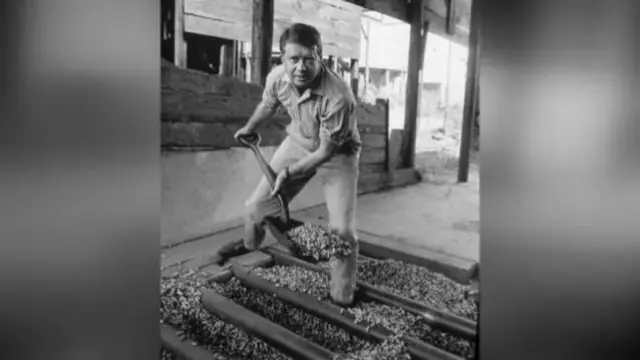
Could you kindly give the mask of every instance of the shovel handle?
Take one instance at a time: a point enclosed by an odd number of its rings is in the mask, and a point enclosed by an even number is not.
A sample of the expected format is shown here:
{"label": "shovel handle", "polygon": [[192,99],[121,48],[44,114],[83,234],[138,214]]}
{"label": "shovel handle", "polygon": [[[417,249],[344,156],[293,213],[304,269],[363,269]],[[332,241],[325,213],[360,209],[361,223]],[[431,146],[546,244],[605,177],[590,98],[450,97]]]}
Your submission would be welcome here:
{"label": "shovel handle", "polygon": [[253,132],[252,133],[241,135],[238,136],[238,141],[242,144],[246,146],[251,148],[253,146],[258,146],[261,140],[260,134]]}
{"label": "shovel handle", "polygon": [[269,182],[272,188],[274,188],[277,175],[276,174],[271,167],[264,158],[259,149],[258,144],[260,143],[261,139],[260,135],[256,133],[249,133],[251,134],[241,135],[237,137],[239,142],[252,150],[265,176]]}

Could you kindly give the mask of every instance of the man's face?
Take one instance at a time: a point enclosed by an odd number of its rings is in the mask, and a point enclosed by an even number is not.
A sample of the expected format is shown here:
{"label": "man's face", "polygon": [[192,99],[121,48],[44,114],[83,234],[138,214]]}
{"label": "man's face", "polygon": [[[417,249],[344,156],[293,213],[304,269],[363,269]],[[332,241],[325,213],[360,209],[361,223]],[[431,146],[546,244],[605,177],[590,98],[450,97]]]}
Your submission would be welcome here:
{"label": "man's face", "polygon": [[283,55],[283,63],[287,73],[293,84],[297,87],[303,88],[310,85],[318,74],[320,67],[320,57],[317,52],[317,48],[308,48],[298,44],[292,43],[286,43]]}

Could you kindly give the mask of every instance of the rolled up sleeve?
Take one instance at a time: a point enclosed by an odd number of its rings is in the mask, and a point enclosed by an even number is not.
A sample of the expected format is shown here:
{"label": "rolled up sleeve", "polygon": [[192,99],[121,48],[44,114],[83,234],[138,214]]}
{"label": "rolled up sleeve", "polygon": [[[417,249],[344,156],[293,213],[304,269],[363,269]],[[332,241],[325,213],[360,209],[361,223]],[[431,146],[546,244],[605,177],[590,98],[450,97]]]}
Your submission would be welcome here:
{"label": "rolled up sleeve", "polygon": [[268,109],[276,109],[280,104],[277,95],[277,74],[275,70],[269,73],[266,79],[265,86],[262,97],[261,106]]}
{"label": "rolled up sleeve", "polygon": [[319,136],[321,140],[328,140],[340,146],[348,139],[353,121],[352,120],[355,115],[355,106],[353,103],[345,101],[340,101],[333,104],[329,105],[323,116],[320,119],[320,125]]}

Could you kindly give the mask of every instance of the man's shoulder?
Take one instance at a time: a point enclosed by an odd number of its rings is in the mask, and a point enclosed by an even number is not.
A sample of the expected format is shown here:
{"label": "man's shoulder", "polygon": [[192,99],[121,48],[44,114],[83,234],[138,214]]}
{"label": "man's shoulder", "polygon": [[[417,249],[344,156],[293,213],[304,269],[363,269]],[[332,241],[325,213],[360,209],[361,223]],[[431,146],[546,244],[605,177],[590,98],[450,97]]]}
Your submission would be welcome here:
{"label": "man's shoulder", "polygon": [[325,88],[329,98],[330,98],[333,103],[345,105],[356,105],[356,100],[352,92],[351,88],[347,82],[336,73],[330,70],[325,72]]}
{"label": "man's shoulder", "polygon": [[271,70],[267,76],[267,83],[273,83],[271,84],[280,83],[286,74],[284,67],[285,66],[281,64],[276,66]]}

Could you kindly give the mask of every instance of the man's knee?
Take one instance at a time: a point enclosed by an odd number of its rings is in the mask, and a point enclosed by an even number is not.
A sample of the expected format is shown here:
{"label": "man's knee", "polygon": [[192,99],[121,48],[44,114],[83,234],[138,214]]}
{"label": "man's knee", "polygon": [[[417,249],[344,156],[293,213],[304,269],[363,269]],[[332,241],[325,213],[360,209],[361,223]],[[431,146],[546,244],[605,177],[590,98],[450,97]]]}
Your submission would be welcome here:
{"label": "man's knee", "polygon": [[261,219],[259,219],[258,203],[256,202],[248,201],[245,203],[244,212],[244,216],[245,222],[257,223],[261,223]]}
{"label": "man's knee", "polygon": [[332,232],[340,238],[349,241],[353,242],[357,242],[357,233],[355,229],[350,227],[332,227]]}

